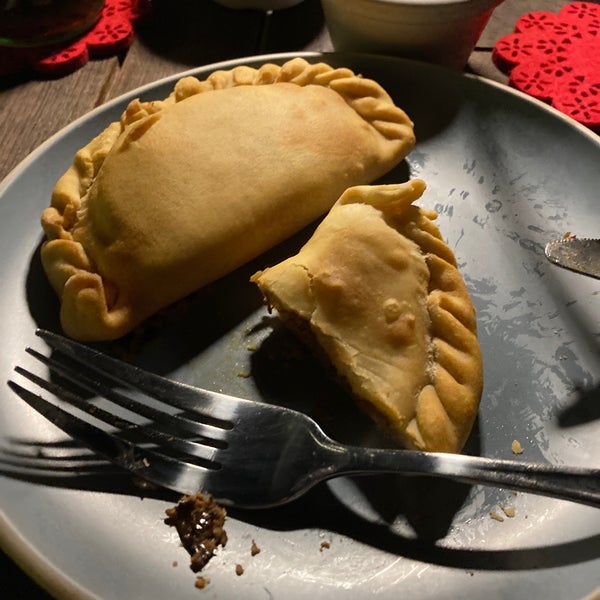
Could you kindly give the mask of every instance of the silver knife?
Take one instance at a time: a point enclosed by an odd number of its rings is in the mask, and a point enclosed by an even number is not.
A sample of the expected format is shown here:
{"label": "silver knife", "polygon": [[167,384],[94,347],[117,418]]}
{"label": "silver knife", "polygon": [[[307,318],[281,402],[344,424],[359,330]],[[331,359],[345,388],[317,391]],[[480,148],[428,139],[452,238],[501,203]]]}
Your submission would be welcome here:
{"label": "silver knife", "polygon": [[572,238],[565,238],[547,243],[545,247],[545,256],[553,263],[567,269],[592,277],[600,279],[600,239]]}

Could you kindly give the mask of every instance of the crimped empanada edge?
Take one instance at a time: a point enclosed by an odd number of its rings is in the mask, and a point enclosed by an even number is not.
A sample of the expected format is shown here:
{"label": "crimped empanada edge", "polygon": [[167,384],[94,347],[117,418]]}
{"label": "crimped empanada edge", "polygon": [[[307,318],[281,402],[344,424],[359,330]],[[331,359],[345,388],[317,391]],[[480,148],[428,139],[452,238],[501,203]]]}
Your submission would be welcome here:
{"label": "crimped empanada edge", "polygon": [[[389,409],[362,396],[359,390],[353,389],[342,370],[338,369],[341,383],[347,387],[359,404],[380,426],[404,446],[424,451],[458,452],[462,449],[470,433],[477,414],[483,386],[483,366],[477,334],[476,315],[469,293],[458,268],[454,254],[444,241],[437,226],[432,220],[437,216],[433,212],[420,209],[414,226],[407,236],[420,248],[431,273],[427,293],[427,311],[431,320],[431,340],[434,356],[431,382],[421,390],[415,402],[414,414],[403,427],[394,426],[385,416]],[[384,213],[400,212],[422,194],[425,185],[419,180],[412,180],[406,184],[379,186],[358,186],[348,189],[339,200],[338,204],[362,202],[375,206]],[[300,330],[302,339],[311,347],[319,343],[315,332],[309,335],[311,328],[299,325],[289,307],[283,305],[260,280],[260,271],[251,278],[261,290],[266,302],[282,314],[284,320],[296,331]],[[336,356],[328,356],[335,368]],[[323,360],[323,349],[317,353]]]}

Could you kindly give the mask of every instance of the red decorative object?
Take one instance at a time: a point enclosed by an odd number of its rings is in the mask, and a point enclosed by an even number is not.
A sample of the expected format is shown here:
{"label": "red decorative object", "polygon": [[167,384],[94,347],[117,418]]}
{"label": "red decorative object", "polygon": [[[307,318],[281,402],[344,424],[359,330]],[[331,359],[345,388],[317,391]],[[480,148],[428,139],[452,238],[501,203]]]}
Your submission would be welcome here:
{"label": "red decorative object", "polygon": [[151,0],[106,0],[101,16],[93,28],[75,40],[58,46],[35,48],[0,48],[0,76],[12,75],[29,70],[39,75],[54,77],[66,75],[78,69],[87,63],[90,58],[104,58],[122,53],[130,47],[134,38],[134,26],[144,17],[148,15],[151,9]]}
{"label": "red decorative object", "polygon": [[499,39],[493,50],[492,57],[497,67],[509,75],[509,83],[517,89],[550,104],[565,114],[596,131],[600,131],[600,5],[588,2],[572,2],[567,4],[557,13],[543,11],[528,13],[519,18],[512,33]]}

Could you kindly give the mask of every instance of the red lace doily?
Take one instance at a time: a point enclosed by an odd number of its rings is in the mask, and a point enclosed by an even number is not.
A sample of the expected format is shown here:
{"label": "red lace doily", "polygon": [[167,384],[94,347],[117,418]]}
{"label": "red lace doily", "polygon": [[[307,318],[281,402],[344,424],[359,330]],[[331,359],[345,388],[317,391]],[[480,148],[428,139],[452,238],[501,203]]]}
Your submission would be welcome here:
{"label": "red lace doily", "polygon": [[29,70],[44,76],[63,76],[80,68],[88,62],[90,58],[103,58],[121,53],[130,47],[133,41],[135,24],[149,13],[151,6],[151,0],[106,0],[101,16],[93,28],[80,37],[65,44],[50,47],[34,48],[0,48],[0,75],[10,75]]}
{"label": "red lace doily", "polygon": [[600,131],[600,5],[588,2],[573,2],[566,5],[557,13],[543,11],[528,13],[519,18],[512,33],[499,39],[493,48],[492,58],[498,68],[509,75],[510,85],[538,99],[550,104],[565,114],[596,131]]}

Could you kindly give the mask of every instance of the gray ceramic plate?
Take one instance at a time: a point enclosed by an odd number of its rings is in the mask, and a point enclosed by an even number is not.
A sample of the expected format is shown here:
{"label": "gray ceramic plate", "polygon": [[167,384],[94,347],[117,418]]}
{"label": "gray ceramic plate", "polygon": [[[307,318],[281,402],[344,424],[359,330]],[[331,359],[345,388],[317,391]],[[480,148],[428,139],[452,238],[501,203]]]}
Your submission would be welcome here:
{"label": "gray ceramic plate", "polygon": [[[523,460],[590,466],[600,463],[599,383],[600,379],[600,282],[550,266],[543,256],[544,243],[569,231],[580,236],[598,236],[599,138],[544,106],[501,86],[419,64],[386,58],[330,55],[326,59],[379,80],[414,119],[419,142],[410,159],[386,179],[424,178],[429,186],[422,203],[439,211],[439,227],[456,254],[477,309],[485,367],[485,393],[469,450],[486,456],[512,458],[511,443],[516,439],[524,446]],[[229,514],[227,547],[206,568],[211,584],[201,592],[204,598],[278,599],[363,597],[398,598],[582,598],[600,585],[600,511],[570,503],[502,490],[396,477],[378,477],[358,480],[342,479],[321,486],[291,506],[271,511]],[[143,88],[98,109],[48,141],[9,176],[0,190],[1,255],[0,352],[0,543],[51,592],[63,597],[142,600],[199,598],[186,556],[174,532],[162,523],[164,511],[177,497],[137,487],[128,476],[91,458],[17,398],[5,384],[17,363],[26,363],[25,345],[42,346],[33,334],[37,325],[56,329],[57,303],[40,269],[37,252],[41,237],[38,222],[56,180],[71,162],[74,152],[119,115],[130,98],[156,99],[168,95],[173,78]],[[174,378],[235,394],[298,406],[314,415],[330,433],[346,441],[367,442],[373,432],[300,347],[267,314],[246,278],[256,268],[300,244],[303,235],[190,299],[176,314],[158,321],[139,345],[128,339],[107,351],[133,351],[139,364]],[[489,516],[514,507],[516,515],[501,522]],[[280,55],[243,60],[248,64],[290,58]],[[256,557],[249,555],[252,539],[263,549]],[[241,577],[233,571],[238,562],[246,569]],[[196,70],[202,77],[217,66]]]}

